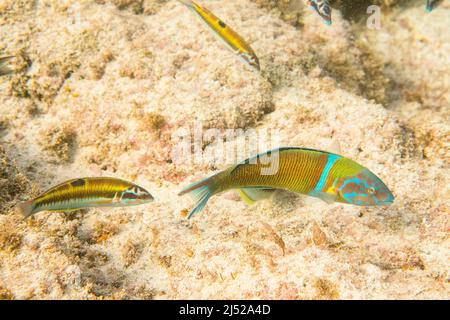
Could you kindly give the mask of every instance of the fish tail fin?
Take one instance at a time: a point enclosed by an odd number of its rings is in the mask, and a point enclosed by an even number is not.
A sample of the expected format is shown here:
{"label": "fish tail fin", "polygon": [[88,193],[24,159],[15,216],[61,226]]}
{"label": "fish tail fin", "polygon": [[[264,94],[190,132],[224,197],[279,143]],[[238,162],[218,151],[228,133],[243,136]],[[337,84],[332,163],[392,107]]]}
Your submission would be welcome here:
{"label": "fish tail fin", "polygon": [[184,5],[188,7],[189,8],[194,8],[194,4],[192,0],[179,0],[177,1]]}
{"label": "fish tail fin", "polygon": [[16,207],[17,212],[18,212],[24,216],[25,219],[33,214],[34,204],[33,200],[29,200],[18,204]]}
{"label": "fish tail fin", "polygon": [[216,193],[217,189],[216,184],[216,180],[217,174],[189,185],[180,191],[178,195],[180,196],[185,194],[189,194],[196,202],[196,206],[191,211],[188,216],[188,220],[194,215],[201,211],[202,211],[210,197]]}
{"label": "fish tail fin", "polygon": [[434,9],[435,1],[437,4],[437,1],[431,0],[427,0],[426,9],[426,10],[428,13],[432,11]]}
{"label": "fish tail fin", "polygon": [[6,75],[12,73],[12,69],[6,64],[14,57],[12,56],[7,56],[5,57],[0,57],[0,76]]}

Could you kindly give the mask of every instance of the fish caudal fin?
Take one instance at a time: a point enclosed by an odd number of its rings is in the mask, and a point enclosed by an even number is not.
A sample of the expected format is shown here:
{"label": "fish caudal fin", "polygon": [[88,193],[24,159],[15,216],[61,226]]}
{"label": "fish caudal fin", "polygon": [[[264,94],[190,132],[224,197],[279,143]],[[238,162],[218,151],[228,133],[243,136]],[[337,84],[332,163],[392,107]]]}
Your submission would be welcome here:
{"label": "fish caudal fin", "polygon": [[194,6],[194,5],[193,1],[189,0],[179,0],[177,1],[184,5],[190,8],[193,8]]}
{"label": "fish caudal fin", "polygon": [[238,189],[238,192],[241,197],[246,203],[250,204],[250,205],[259,200],[266,199],[270,197],[276,189],[266,188],[240,188],[242,189]]}
{"label": "fish caudal fin", "polygon": [[215,185],[215,179],[216,175],[215,175],[192,184],[183,189],[178,195],[180,196],[186,194],[190,194],[191,197],[196,201],[196,205],[194,209],[192,209],[187,218],[189,219],[198,212],[202,211],[210,197],[214,194],[216,190]]}
{"label": "fish caudal fin", "polygon": [[14,56],[8,56],[4,57],[0,57],[0,76],[6,75],[12,73],[12,69],[9,68],[7,64],[13,57]]}
{"label": "fish caudal fin", "polygon": [[18,212],[24,216],[24,218],[26,218],[33,214],[34,204],[33,205],[33,200],[29,200],[18,204],[16,207],[17,212]]}

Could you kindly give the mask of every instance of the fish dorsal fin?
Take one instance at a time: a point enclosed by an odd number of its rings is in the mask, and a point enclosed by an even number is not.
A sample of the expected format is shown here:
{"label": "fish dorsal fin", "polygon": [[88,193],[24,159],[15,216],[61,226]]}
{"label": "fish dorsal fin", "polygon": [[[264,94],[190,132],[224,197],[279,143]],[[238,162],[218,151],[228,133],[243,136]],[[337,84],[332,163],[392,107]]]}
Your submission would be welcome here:
{"label": "fish dorsal fin", "polygon": [[184,5],[188,7],[194,7],[194,5],[193,1],[189,0],[179,0],[177,1]]}
{"label": "fish dorsal fin", "polygon": [[335,139],[332,140],[328,148],[329,151],[336,154],[340,155],[342,153],[341,148],[341,146],[339,140],[335,138]]}
{"label": "fish dorsal fin", "polygon": [[246,203],[250,204],[250,205],[259,200],[266,199],[270,197],[273,193],[276,190],[274,189],[263,187],[257,187],[255,188],[244,188],[238,189],[238,192],[241,197]]}

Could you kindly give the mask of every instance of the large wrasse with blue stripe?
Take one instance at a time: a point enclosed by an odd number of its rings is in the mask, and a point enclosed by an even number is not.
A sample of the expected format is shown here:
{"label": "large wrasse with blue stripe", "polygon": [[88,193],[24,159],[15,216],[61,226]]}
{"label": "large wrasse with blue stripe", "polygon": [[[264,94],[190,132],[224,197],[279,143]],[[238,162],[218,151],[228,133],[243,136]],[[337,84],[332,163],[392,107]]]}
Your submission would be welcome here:
{"label": "large wrasse with blue stripe", "polygon": [[152,201],[153,197],[147,190],[131,182],[117,178],[101,177],[88,177],[69,180],[49,189],[37,197],[19,204],[16,208],[25,218],[40,211],[50,211],[63,212],[92,207],[119,207],[139,205]]}
{"label": "large wrasse with blue stripe", "polygon": [[[230,189],[237,189],[243,199],[250,203],[260,199],[269,197],[274,190],[280,189],[320,198],[328,203],[337,202],[361,206],[378,206],[389,205],[393,202],[394,197],[384,182],[368,169],[348,158],[335,154],[318,150],[292,147],[286,147],[273,150],[255,156],[199,182],[193,183],[182,190],[178,195],[191,194],[197,202],[196,206],[189,214],[188,218],[201,211],[205,206],[209,198],[214,195]],[[271,157],[278,156],[278,166],[276,171],[271,174],[262,174],[267,167],[267,157]]]}

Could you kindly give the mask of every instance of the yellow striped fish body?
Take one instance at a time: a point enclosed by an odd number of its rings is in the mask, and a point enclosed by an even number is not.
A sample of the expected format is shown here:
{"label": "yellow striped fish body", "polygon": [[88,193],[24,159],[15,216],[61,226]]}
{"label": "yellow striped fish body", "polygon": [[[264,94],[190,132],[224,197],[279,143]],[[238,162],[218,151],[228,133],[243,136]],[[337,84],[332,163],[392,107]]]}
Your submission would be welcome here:
{"label": "yellow striped fish body", "polygon": [[209,31],[224,44],[227,48],[238,56],[243,61],[259,71],[260,69],[259,61],[255,53],[242,37],[220,19],[207,9],[190,0],[177,0],[188,8],[196,15],[197,15]]}
{"label": "yellow striped fish body", "polygon": [[[298,148],[280,148],[258,155],[202,181],[192,184],[181,191],[180,195],[190,193],[198,201],[197,205],[191,212],[189,217],[202,210],[208,199],[213,195],[231,189],[238,189],[242,197],[250,203],[259,199],[266,197],[275,189],[282,189],[320,198],[328,203],[337,202],[363,206],[389,205],[393,202],[394,197],[385,184],[374,174],[366,168],[347,158],[331,153],[312,149]],[[278,169],[271,174],[262,174],[262,169],[267,166],[269,154],[271,158],[278,157]]]}
{"label": "yellow striped fish body", "polygon": [[94,207],[117,207],[138,205],[146,203],[153,200],[151,194],[143,188],[132,183],[121,179],[105,177],[87,177],[69,180],[49,189],[34,199],[19,204],[18,209],[25,217],[41,211],[70,211],[83,208]]}
{"label": "yellow striped fish body", "polygon": [[6,56],[4,57],[0,57],[0,76],[7,75],[13,72],[12,71],[8,66],[8,62],[14,57],[12,56]]}

